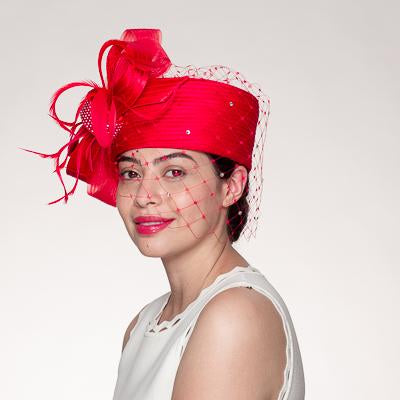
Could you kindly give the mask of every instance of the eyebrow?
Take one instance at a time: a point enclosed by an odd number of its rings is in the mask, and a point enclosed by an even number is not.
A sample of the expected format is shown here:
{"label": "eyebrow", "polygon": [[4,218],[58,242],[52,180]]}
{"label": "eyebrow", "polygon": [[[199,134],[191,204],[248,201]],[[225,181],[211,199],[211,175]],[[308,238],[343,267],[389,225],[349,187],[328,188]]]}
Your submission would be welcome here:
{"label": "eyebrow", "polygon": [[[169,160],[173,158],[184,158],[189,159],[196,163],[197,165],[197,163],[194,159],[194,158],[187,154],[182,152],[175,152],[167,155],[164,155],[153,160],[153,165],[156,165],[163,161]],[[126,161],[142,166],[142,165],[141,161],[134,157],[126,156],[127,155],[123,155],[119,157],[118,157],[116,162],[118,163]]]}

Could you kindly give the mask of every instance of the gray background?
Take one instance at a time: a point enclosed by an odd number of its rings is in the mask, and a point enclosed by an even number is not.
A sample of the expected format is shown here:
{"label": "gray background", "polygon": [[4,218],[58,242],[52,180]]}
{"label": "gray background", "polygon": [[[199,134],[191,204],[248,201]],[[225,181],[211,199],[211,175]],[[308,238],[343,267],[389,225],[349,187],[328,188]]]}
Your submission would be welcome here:
{"label": "gray background", "polygon": [[[163,32],[163,46],[177,65],[227,65],[242,72],[250,81],[258,83],[271,98],[271,114],[265,153],[262,211],[256,239],[237,246],[244,256],[267,277],[283,297],[291,313],[302,353],[306,380],[306,399],[396,399],[399,347],[399,160],[399,7],[396,1],[213,1],[108,2],[100,1],[68,1],[2,2],[1,9],[1,177],[1,244],[0,309],[1,317],[0,364],[0,399],[112,399],[124,330],[142,306],[170,289],[160,259],[145,259],[132,244],[117,210],[86,195],[86,186],[83,182],[67,204],[46,205],[63,194],[52,161],[17,149],[23,147],[47,153],[54,152],[67,141],[67,135],[47,114],[51,95],[65,83],[86,79],[100,82],[97,67],[97,54],[102,43],[111,38],[118,38],[125,28],[160,28]],[[59,99],[59,115],[70,121],[84,90],[78,90]],[[75,183],[72,177],[65,177],[68,189]]]}

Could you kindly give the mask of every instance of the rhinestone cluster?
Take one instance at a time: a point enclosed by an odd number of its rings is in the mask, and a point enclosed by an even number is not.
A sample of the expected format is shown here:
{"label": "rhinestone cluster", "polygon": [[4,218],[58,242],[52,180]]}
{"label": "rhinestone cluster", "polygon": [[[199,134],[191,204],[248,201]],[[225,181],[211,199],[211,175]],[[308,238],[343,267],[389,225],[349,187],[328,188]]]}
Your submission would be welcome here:
{"label": "rhinestone cluster", "polygon": [[[93,129],[91,113],[91,105],[89,100],[86,100],[84,103],[80,112],[80,114],[82,121],[83,125],[92,133],[94,133]],[[114,137],[118,134],[122,127],[122,123],[118,121],[115,125],[115,128]],[[109,129],[109,125],[107,122],[107,132]]]}

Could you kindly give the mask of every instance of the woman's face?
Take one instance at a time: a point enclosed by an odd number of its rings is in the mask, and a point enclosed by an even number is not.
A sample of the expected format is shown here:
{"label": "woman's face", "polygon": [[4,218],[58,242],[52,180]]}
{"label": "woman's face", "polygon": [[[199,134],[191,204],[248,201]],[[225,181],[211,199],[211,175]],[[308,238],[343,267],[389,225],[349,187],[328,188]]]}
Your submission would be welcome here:
{"label": "woman's face", "polygon": [[[214,240],[221,240],[226,232],[226,219],[227,207],[224,201],[227,191],[227,183],[216,176],[212,163],[206,154],[196,151],[168,148],[142,148],[127,151],[119,156],[118,163],[119,181],[117,195],[117,207],[130,236],[142,254],[153,257],[165,257],[179,253],[196,245],[201,240],[212,235]],[[169,220],[161,225],[148,225],[134,222],[137,217],[155,216],[157,220],[163,218]]]}

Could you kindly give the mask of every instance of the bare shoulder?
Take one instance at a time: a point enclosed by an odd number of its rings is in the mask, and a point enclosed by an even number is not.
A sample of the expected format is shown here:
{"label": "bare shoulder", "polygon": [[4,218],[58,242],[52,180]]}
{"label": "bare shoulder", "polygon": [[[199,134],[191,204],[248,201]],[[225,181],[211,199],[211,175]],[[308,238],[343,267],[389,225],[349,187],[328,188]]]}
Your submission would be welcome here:
{"label": "bare shoulder", "polygon": [[131,332],[135,326],[137,322],[139,315],[144,308],[144,306],[139,312],[133,319],[129,324],[126,330],[124,335],[122,347],[122,351],[123,351],[130,337]]}
{"label": "bare shoulder", "polygon": [[172,400],[182,400],[188,398],[195,400],[202,400],[212,398],[238,400],[246,399],[263,400],[276,400],[284,381],[284,371],[286,364],[286,337],[281,316],[270,299],[258,291],[244,287],[232,287],[224,290],[213,297],[201,311],[178,368],[174,384]]}

